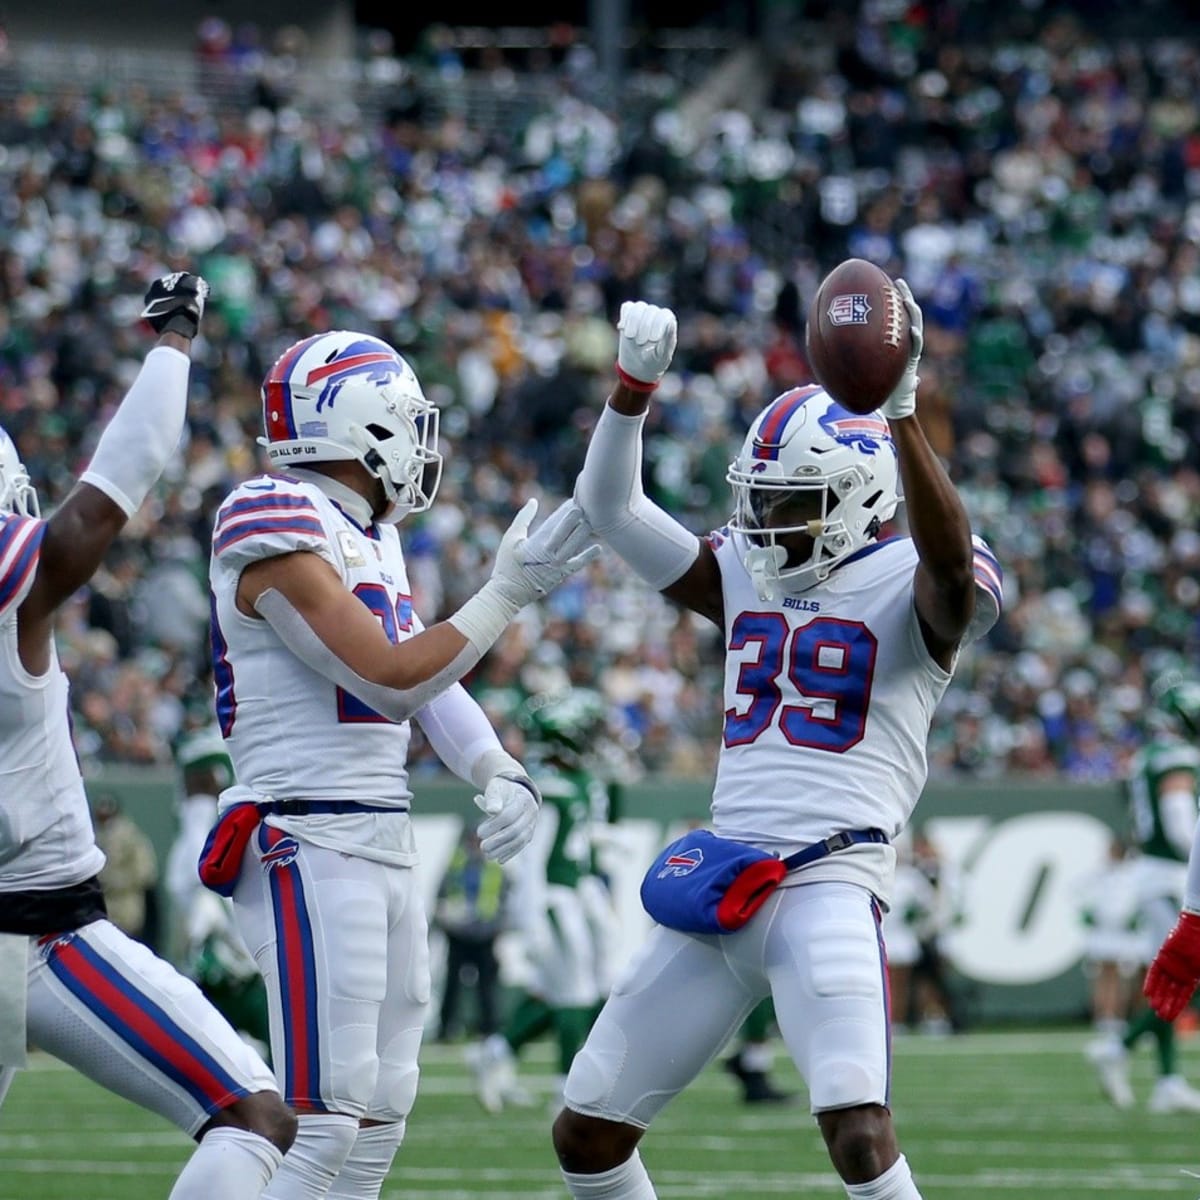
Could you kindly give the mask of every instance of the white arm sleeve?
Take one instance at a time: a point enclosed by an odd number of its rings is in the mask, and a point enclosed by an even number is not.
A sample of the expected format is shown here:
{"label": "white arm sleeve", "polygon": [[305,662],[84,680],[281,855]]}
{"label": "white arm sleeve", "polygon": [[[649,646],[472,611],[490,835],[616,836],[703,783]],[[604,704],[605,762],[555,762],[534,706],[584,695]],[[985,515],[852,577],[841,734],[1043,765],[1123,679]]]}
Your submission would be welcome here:
{"label": "white arm sleeve", "polygon": [[1193,836],[1188,861],[1185,893],[1182,908],[1185,912],[1200,915],[1200,823],[1197,823]]}
{"label": "white arm sleeve", "polygon": [[1197,798],[1191,790],[1178,788],[1164,794],[1161,798],[1160,805],[1164,833],[1173,849],[1181,856],[1189,855],[1198,826],[1197,821]]}
{"label": "white arm sleeve", "polygon": [[416,713],[415,717],[441,761],[460,778],[469,781],[482,790],[495,774],[502,773],[526,777],[527,773],[518,761],[504,751],[495,732],[481,707],[460,684],[454,684]]}
{"label": "white arm sleeve", "polygon": [[150,350],[135,380],[100,439],[89,466],[80,479],[102,491],[130,517],[140,508],[179,444],[185,423],[190,360],[187,355],[173,348],[162,346]]}
{"label": "white arm sleeve", "polygon": [[646,416],[624,416],[606,404],[590,440],[583,468],[576,483],[575,496],[590,525],[635,572],[656,590],[661,590],[681,578],[698,558],[701,540],[646,497],[642,487],[642,429]]}
{"label": "white arm sleeve", "polygon": [[263,592],[255,601],[255,609],[271,626],[292,653],[312,669],[344,689],[391,721],[401,722],[409,719],[432,700],[463,677],[480,658],[479,652],[469,642],[451,662],[435,675],[409,689],[397,689],[370,682],[359,675],[330,650],[286,597],[274,587]]}

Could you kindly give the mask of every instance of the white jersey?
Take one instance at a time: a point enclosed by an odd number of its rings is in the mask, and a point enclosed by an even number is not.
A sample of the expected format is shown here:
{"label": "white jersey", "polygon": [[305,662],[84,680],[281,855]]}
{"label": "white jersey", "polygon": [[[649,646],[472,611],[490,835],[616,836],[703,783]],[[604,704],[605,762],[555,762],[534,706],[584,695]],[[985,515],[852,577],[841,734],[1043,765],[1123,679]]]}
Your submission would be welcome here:
{"label": "white jersey", "polygon": [[72,886],[96,875],[106,860],[96,844],[88,803],[71,736],[69,717],[69,685],[52,644],[49,670],[40,677],[31,676],[21,664],[18,650],[17,613],[35,578],[45,526],[43,521],[16,514],[0,514],[0,797],[0,891],[45,890]]}
{"label": "white jersey", "polygon": [[[315,484],[292,475],[263,475],[244,482],[222,503],[214,525],[210,572],[213,608],[212,639],[217,717],[241,786],[222,796],[223,808],[249,790],[263,798],[355,801],[407,812],[411,798],[406,766],[410,724],[392,722],[297,658],[265,620],[248,617],[237,609],[236,592],[241,572],[253,562],[291,552],[315,552],[334,568],[344,583],[379,619],[391,642],[398,643],[419,631],[396,527],[376,524],[363,529]],[[344,848],[389,862],[415,862],[410,823],[385,813],[270,817],[270,823],[332,848]]]}
{"label": "white jersey", "polygon": [[[913,582],[918,556],[910,538],[895,538],[870,545],[837,567],[827,580],[800,595],[765,604],[758,597],[732,537],[720,532],[710,538],[721,573],[727,643],[724,689],[725,720],[712,808],[716,833],[785,854],[844,830],[879,829],[892,838],[906,825],[927,777],[926,743],[933,714],[952,676],[929,655],[914,607]],[[887,905],[895,861],[892,846],[867,843],[837,852],[789,876],[788,884],[835,878],[865,885]]]}

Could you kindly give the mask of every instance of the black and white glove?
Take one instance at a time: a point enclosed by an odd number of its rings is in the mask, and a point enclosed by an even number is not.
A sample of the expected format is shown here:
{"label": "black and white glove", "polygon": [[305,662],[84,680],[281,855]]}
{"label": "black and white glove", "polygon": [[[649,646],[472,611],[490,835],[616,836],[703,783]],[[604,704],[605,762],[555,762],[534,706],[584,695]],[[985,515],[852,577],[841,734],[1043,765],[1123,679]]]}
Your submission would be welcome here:
{"label": "black and white glove", "polygon": [[172,332],[191,339],[196,337],[204,311],[206,299],[209,293],[209,285],[201,276],[187,272],[175,272],[155,280],[146,292],[145,305],[141,315],[158,334]]}

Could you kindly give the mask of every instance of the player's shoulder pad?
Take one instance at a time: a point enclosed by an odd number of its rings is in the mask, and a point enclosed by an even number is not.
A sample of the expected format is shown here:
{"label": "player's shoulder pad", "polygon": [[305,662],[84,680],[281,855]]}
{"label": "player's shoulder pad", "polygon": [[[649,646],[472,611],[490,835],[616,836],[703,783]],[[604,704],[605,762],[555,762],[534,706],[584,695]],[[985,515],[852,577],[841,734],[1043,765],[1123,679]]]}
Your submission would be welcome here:
{"label": "player's shoulder pad", "polygon": [[1147,770],[1156,777],[1180,770],[1196,772],[1200,770],[1200,749],[1181,739],[1158,743],[1149,748],[1147,756]]}
{"label": "player's shoulder pad", "polygon": [[212,546],[214,558],[239,569],[253,561],[296,551],[315,551],[336,565],[323,522],[318,488],[283,476],[262,475],[243,482],[227,497],[218,510],[214,524]]}
{"label": "player's shoulder pad", "polygon": [[40,548],[46,529],[45,521],[15,513],[0,513],[0,619],[5,618],[17,609],[28,593],[35,577]]}
{"label": "player's shoulder pad", "polygon": [[978,535],[972,535],[973,555],[973,566],[976,590],[976,601],[975,612],[964,638],[964,642],[971,642],[983,637],[995,624],[1003,609],[1003,570],[994,552],[985,540]]}

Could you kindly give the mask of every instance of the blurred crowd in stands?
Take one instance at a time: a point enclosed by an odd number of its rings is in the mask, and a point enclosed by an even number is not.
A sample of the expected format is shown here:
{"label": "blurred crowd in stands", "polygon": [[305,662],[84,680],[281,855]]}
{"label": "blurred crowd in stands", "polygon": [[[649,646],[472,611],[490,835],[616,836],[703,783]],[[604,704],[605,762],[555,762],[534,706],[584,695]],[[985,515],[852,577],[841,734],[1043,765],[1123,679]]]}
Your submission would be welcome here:
{"label": "blurred crowd in stands", "polygon": [[[985,643],[970,649],[935,721],[932,774],[1113,777],[1139,738],[1149,676],[1174,656],[1197,661],[1200,625],[1200,42],[1159,36],[1104,43],[1074,18],[1028,19],[1012,37],[976,38],[979,4],[872,4],[786,43],[757,112],[702,104],[654,60],[632,62],[639,106],[610,108],[595,100],[596,58],[567,30],[538,58],[465,60],[443,29],[412,59],[397,59],[385,34],[368,39],[363,62],[372,102],[303,103],[294,87],[306,70],[302,40],[264,45],[215,21],[202,27],[200,88],[46,88],[0,57],[0,412],[50,509],[81,466],[149,343],[135,316],[146,281],[166,269],[198,269],[212,282],[211,316],[195,349],[187,448],[110,560],[61,621],[60,654],[73,680],[78,748],[83,762],[168,762],[173,739],[209,714],[206,566],[214,508],[233,483],[260,468],[258,385],[267,366],[293,340],[332,327],[364,328],[396,344],[442,409],[446,475],[433,511],[403,528],[418,610],[427,623],[455,608],[481,581],[504,527],[530,494],[547,510],[569,489],[611,378],[617,309],[626,298],[669,304],[680,314],[679,353],[651,411],[647,483],[659,501],[699,533],[723,524],[730,505],[724,470],[750,419],[776,392],[805,379],[804,312],[822,274],[844,256],[862,256],[909,280],[927,315],[921,416],[1006,573],[1007,614]],[[503,726],[522,695],[570,680],[599,686],[610,701],[613,730],[640,770],[709,774],[721,724],[719,633],[665,604],[608,555],[516,623],[469,684]],[[554,88],[517,121],[483,128],[429,98],[421,83],[478,74],[508,97],[529,77]]]}

